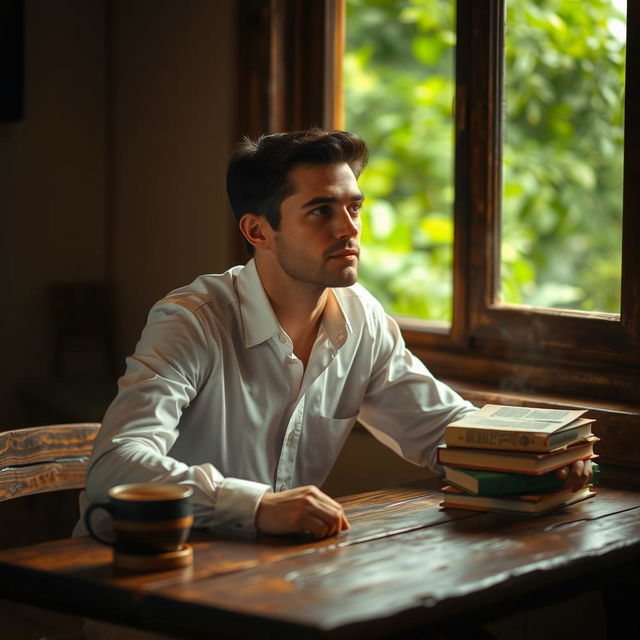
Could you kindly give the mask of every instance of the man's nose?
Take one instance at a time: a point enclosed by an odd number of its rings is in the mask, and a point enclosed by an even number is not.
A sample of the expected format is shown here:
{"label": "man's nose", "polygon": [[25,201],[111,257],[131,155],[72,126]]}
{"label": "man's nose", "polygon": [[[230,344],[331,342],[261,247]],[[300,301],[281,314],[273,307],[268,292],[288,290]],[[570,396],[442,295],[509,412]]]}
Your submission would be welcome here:
{"label": "man's nose", "polygon": [[360,231],[360,217],[353,217],[347,208],[343,208],[337,217],[336,228],[335,232],[337,237],[344,238],[351,238],[357,236]]}

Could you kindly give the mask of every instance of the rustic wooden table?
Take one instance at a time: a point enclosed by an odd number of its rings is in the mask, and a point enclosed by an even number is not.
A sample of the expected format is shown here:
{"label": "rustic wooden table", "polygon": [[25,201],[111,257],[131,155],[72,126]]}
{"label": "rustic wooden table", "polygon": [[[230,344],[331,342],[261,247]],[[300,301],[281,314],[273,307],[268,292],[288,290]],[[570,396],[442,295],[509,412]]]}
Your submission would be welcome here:
{"label": "rustic wooden table", "polygon": [[127,574],[113,569],[110,550],[87,538],[67,539],[0,552],[0,596],[46,607],[193,638],[208,637],[215,630],[218,637],[241,638],[348,638],[407,637],[414,629],[450,629],[462,623],[476,624],[503,614],[506,609],[568,596],[599,585],[607,589],[633,579],[640,565],[640,492],[602,487],[593,498],[542,517],[530,518],[439,508],[441,493],[426,483],[343,498],[352,527],[339,536],[320,541],[286,538],[232,539],[194,532],[195,561],[191,568],[144,574]]}

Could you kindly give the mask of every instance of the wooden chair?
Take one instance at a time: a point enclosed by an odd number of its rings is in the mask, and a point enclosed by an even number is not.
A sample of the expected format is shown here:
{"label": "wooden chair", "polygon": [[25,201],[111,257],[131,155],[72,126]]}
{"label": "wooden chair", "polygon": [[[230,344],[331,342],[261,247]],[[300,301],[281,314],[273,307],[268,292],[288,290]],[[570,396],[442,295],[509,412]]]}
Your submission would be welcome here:
{"label": "wooden chair", "polygon": [[[0,502],[23,498],[28,502],[37,494],[83,489],[85,485],[85,478],[89,457],[100,425],[96,423],[77,423],[17,429],[0,433]],[[3,632],[7,631],[12,638],[34,638],[35,634],[48,633],[55,628],[56,633],[47,636],[47,640],[74,640],[84,637],[79,630],[82,624],[80,619],[8,601],[0,601]],[[34,525],[33,538],[21,540],[24,544],[57,536],[39,520]],[[40,515],[41,505],[37,505],[31,515]],[[4,517],[3,528],[13,519]],[[29,512],[31,504],[18,513]],[[11,507],[25,502],[17,500]],[[75,495],[66,497],[76,501]]]}
{"label": "wooden chair", "polygon": [[84,487],[86,470],[93,444],[100,425],[95,423],[70,424],[43,426],[13,430],[0,433],[0,502],[25,496],[68,489],[80,489]]}

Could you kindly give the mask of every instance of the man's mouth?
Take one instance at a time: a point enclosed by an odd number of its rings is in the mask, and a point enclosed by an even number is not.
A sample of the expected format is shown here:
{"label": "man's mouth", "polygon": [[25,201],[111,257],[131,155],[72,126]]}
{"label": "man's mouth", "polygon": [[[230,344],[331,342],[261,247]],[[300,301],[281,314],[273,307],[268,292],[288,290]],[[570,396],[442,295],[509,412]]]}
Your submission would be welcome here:
{"label": "man's mouth", "polygon": [[331,253],[329,256],[330,259],[337,259],[349,261],[356,261],[359,257],[359,253],[360,253],[358,248],[347,248]]}

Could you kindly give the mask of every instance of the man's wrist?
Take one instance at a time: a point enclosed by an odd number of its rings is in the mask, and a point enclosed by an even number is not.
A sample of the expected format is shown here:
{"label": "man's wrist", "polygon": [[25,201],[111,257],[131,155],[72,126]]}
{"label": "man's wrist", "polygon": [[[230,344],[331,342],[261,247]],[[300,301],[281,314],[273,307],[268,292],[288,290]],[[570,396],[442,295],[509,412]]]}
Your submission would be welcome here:
{"label": "man's wrist", "polygon": [[269,485],[236,478],[226,478],[218,488],[214,512],[215,527],[227,528],[248,533],[255,532],[256,528],[255,522],[259,505],[263,495],[272,489]]}

